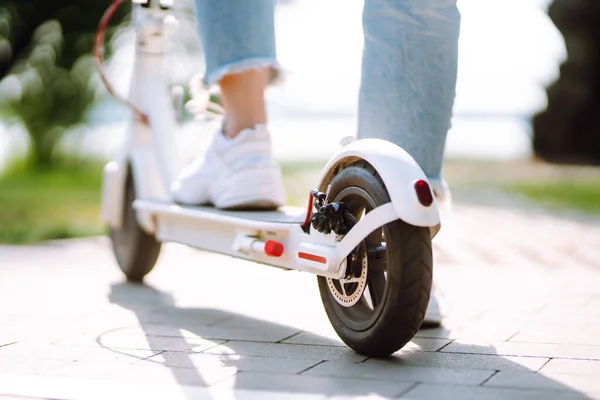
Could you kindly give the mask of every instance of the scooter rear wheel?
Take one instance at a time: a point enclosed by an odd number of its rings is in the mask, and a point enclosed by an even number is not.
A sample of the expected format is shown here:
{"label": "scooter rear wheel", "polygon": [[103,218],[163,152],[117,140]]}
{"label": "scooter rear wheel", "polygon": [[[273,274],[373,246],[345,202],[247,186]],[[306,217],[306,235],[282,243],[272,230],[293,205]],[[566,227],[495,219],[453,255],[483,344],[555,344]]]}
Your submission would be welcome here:
{"label": "scooter rear wheel", "polygon": [[[427,228],[412,226],[400,220],[396,220],[371,233],[347,259],[347,275],[342,281],[318,276],[318,284],[323,304],[329,319],[340,338],[350,347],[361,354],[377,357],[387,356],[400,349],[413,338],[422,323],[430,295],[432,280],[432,255],[430,234]],[[376,207],[390,201],[385,185],[372,166],[364,161],[360,161],[345,168],[332,179],[329,197],[332,201],[345,203],[357,220]]]}
{"label": "scooter rear wheel", "polygon": [[135,188],[132,171],[128,169],[124,195],[122,225],[120,229],[109,228],[109,237],[112,243],[113,252],[120,268],[125,275],[128,281],[140,283],[143,279],[153,268],[159,255],[161,248],[161,243],[141,228],[138,223],[136,217],[136,212],[133,207],[133,203],[136,198]]}

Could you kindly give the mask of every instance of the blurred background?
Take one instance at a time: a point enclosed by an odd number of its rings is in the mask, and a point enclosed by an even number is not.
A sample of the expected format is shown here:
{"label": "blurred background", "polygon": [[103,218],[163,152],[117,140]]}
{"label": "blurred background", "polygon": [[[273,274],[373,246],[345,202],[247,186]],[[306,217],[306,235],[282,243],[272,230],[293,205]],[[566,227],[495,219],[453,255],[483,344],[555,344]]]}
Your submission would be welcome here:
{"label": "blurred background", "polygon": [[[479,197],[481,201],[504,201],[532,203],[554,213],[569,213],[591,218],[600,214],[600,102],[600,4],[590,0],[458,0],[462,16],[458,81],[454,120],[447,144],[445,174],[458,200]],[[86,0],[2,0],[0,7],[0,243],[29,243],[45,240],[102,234],[104,230],[98,218],[102,167],[122,143],[129,112],[108,96],[95,72],[91,52],[95,29],[109,2]],[[362,0],[279,0],[276,15],[278,59],[288,71],[285,84],[271,89],[267,96],[276,158],[281,162],[292,203],[302,204],[324,162],[335,152],[342,137],[355,134],[362,40],[361,16]],[[187,86],[191,76],[203,70],[201,51],[196,35],[191,0],[177,0],[174,12],[181,26],[170,38],[166,67],[173,85]],[[133,33],[129,25],[130,4],[122,6],[107,34],[106,52],[108,76],[120,93],[126,94],[133,58]],[[174,137],[182,147],[201,153],[208,142],[211,122],[195,120],[188,114]]]}

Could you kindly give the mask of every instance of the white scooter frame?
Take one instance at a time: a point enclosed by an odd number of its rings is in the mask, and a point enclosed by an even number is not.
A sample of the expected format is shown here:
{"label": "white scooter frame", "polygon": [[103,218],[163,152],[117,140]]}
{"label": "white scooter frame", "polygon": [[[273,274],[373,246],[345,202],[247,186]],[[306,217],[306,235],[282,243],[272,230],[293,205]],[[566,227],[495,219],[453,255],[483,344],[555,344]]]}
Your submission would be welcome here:
{"label": "white scooter frame", "polygon": [[[324,167],[316,187],[323,192],[327,191],[329,184],[338,172],[362,159],[372,166],[382,181],[391,201],[376,207],[362,217],[343,237],[334,233],[324,234],[311,227],[311,218],[316,211],[313,196],[310,192],[307,210],[285,208],[270,212],[221,211],[208,206],[196,207],[173,204],[169,194],[169,186],[180,169],[173,134],[178,127],[172,99],[163,71],[165,33],[173,26],[173,20],[168,11],[172,1],[134,0],[134,19],[136,31],[135,60],[129,98],[148,118],[148,122],[132,119],[127,134],[126,144],[119,157],[105,165],[102,206],[102,219],[112,230],[123,229],[127,175],[132,174],[135,190],[135,199],[133,203],[139,227],[160,242],[178,242],[198,248],[290,270],[300,270],[331,279],[340,279],[347,275],[347,260],[352,251],[372,232],[393,221],[400,220],[412,226],[428,228],[430,239],[439,231],[440,223],[437,207],[424,173],[413,159],[401,148],[387,141],[375,139],[356,140],[342,148]],[[379,355],[381,351],[374,351],[349,343],[357,351]]]}

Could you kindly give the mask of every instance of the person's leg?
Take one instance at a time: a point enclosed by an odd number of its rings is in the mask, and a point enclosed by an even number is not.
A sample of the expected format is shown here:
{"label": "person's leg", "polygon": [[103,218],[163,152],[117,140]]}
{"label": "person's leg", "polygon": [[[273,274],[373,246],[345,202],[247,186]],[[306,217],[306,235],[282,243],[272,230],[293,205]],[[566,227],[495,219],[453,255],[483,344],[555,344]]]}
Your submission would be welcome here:
{"label": "person's leg", "polygon": [[363,15],[363,27],[365,36],[359,104],[358,138],[379,138],[388,140],[402,147],[414,158],[429,178],[440,178],[446,137],[450,124],[456,84],[460,16],[455,0],[366,0]]}
{"label": "person's leg", "polygon": [[225,133],[232,138],[243,129],[254,128],[255,125],[265,123],[267,119],[264,98],[264,92],[272,76],[277,73],[278,66],[275,53],[274,12],[274,0],[196,0],[197,21],[206,61],[206,73],[204,82],[207,87],[218,83],[221,89],[223,105],[226,111]]}
{"label": "person's leg", "polygon": [[225,110],[224,122],[204,158],[199,158],[185,169],[171,187],[172,196],[175,201],[188,204],[211,203],[220,208],[273,208],[285,203],[285,194],[279,168],[271,157],[270,137],[265,125],[267,121],[264,96],[265,87],[279,74],[275,54],[274,21],[274,0],[196,0],[197,21],[206,63],[206,72],[203,82],[204,87],[220,85],[222,102]]}
{"label": "person's leg", "polygon": [[[428,177],[437,198],[448,205],[450,198],[449,192],[441,176],[442,163],[447,132],[450,126],[456,83],[460,16],[455,0],[365,0],[363,23],[365,37],[359,105],[358,138],[381,138],[399,145],[412,155]],[[442,317],[434,290],[423,322],[425,327],[439,326]]]}
{"label": "person's leg", "polygon": [[228,137],[233,138],[244,129],[253,129],[257,124],[267,124],[267,115],[264,94],[270,78],[270,68],[266,67],[248,70],[238,74],[232,74],[224,76],[219,82],[221,93],[221,100],[227,116],[223,128],[224,132]]}

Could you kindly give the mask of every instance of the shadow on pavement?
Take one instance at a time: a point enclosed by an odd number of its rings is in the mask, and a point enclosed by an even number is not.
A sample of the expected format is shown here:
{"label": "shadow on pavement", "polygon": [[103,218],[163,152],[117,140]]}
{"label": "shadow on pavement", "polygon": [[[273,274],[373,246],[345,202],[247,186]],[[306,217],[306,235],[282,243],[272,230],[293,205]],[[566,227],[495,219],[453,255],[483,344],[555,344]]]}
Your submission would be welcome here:
{"label": "shadow on pavement", "polygon": [[[493,346],[472,346],[468,354],[425,352],[418,350],[405,350],[385,359],[361,359],[349,348],[335,347],[343,353],[336,361],[314,360],[314,364],[335,363],[346,370],[338,373],[328,368],[327,376],[313,375],[305,377],[292,372],[277,376],[284,371],[270,372],[261,384],[250,376],[244,377],[246,356],[238,354],[234,356],[219,355],[219,367],[233,367],[237,372],[233,386],[237,390],[256,390],[272,392],[286,392],[297,395],[321,395],[370,396],[377,395],[385,398],[406,395],[410,398],[433,399],[478,398],[506,399],[510,398],[539,399],[588,399],[585,395],[559,382],[540,374],[533,374],[530,369],[509,359],[497,356]],[[178,350],[170,353],[175,359],[157,359],[156,363],[168,368],[179,385],[208,387],[222,379],[210,373],[197,358],[199,352],[192,350],[199,344],[189,337],[218,340],[222,335],[214,336],[214,326],[224,321],[233,320],[237,321],[235,329],[250,329],[260,326],[262,331],[299,331],[290,327],[231,312],[210,308],[177,308],[171,295],[149,286],[120,283],[111,286],[110,301],[135,313],[139,320],[139,326],[145,334],[150,348],[154,350],[165,350],[163,339],[170,338],[169,348]],[[529,385],[513,375],[514,388],[506,388],[506,381],[511,376],[498,377],[506,370],[509,375],[523,373],[523,379],[533,379]],[[443,381],[451,375],[465,373],[465,386]],[[386,383],[397,383],[402,381],[419,383],[406,384],[406,388],[392,393]],[[420,379],[415,376],[425,373],[422,367],[435,368],[430,379]],[[245,343],[243,338],[236,338],[236,343],[225,342],[225,346],[237,353],[236,344]],[[103,334],[96,339],[100,345],[111,350],[125,354],[128,350],[114,349],[101,343]],[[357,385],[351,384],[358,378],[370,379],[367,384]],[[266,337],[248,341],[274,343]],[[484,387],[472,380],[483,379],[488,385]],[[194,335],[182,335],[182,330],[188,331]],[[277,354],[262,355],[277,359]],[[295,376],[296,382],[285,382]],[[492,385],[495,378],[499,386]]]}

